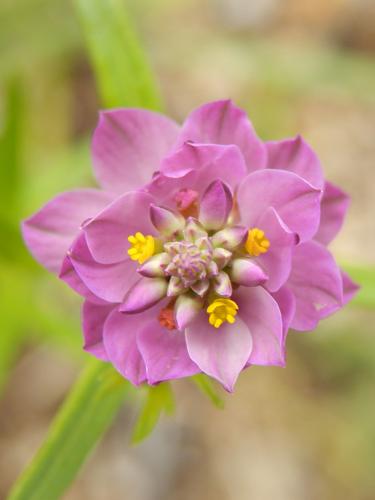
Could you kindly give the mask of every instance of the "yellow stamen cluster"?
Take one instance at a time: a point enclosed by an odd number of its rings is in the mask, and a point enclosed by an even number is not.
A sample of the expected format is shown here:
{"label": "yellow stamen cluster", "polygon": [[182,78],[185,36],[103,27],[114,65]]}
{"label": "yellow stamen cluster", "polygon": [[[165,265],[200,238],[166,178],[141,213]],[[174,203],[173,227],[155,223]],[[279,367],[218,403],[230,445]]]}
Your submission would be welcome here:
{"label": "yellow stamen cluster", "polygon": [[132,245],[127,252],[131,259],[139,262],[137,263],[142,264],[154,254],[155,250],[155,241],[153,237],[149,235],[145,236],[140,232],[138,232],[133,235],[128,236],[128,242]]}
{"label": "yellow stamen cluster", "polygon": [[213,301],[208,307],[206,311],[209,315],[209,323],[216,328],[219,328],[225,321],[231,324],[235,322],[235,317],[238,311],[238,306],[233,300],[226,298],[218,298]]}
{"label": "yellow stamen cluster", "polygon": [[265,236],[264,231],[258,228],[253,228],[248,231],[248,235],[247,240],[245,244],[245,248],[248,253],[253,256],[259,256],[259,255],[267,252],[270,246],[270,242]]}

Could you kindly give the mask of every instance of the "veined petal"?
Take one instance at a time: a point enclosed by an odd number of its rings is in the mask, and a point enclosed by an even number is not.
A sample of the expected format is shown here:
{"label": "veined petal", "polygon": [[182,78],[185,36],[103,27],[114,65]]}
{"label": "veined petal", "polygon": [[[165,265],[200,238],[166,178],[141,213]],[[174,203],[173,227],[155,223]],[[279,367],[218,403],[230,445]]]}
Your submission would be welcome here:
{"label": "veined petal", "polygon": [[130,288],[119,309],[120,312],[129,313],[138,313],[150,308],[166,296],[168,285],[167,281],[162,278],[141,278],[137,283]]}
{"label": "veined petal", "polygon": [[264,168],[266,163],[266,153],[264,144],[257,136],[252,125],[245,112],[236,106],[229,100],[220,100],[203,105],[192,112],[187,118],[183,125],[178,141],[181,144],[186,141],[192,141],[200,143],[223,144],[233,144],[238,146],[245,159],[248,171]]}
{"label": "veined petal", "polygon": [[187,347],[190,357],[199,367],[204,373],[217,379],[224,387],[227,391],[232,392],[235,383],[239,374],[246,364],[251,354],[252,348],[252,337],[248,328],[241,318],[236,319],[235,324],[223,323],[218,330],[209,324],[205,313],[201,313],[186,329],[186,339]]}
{"label": "veined petal", "polygon": [[324,179],[321,164],[316,154],[310,146],[302,137],[298,135],[294,138],[278,141],[271,141],[265,143],[268,158],[267,163],[267,168],[287,170],[293,172],[301,177],[317,188],[322,189],[324,184]]}
{"label": "veined petal", "polygon": [[22,225],[23,237],[30,251],[36,260],[51,272],[58,273],[60,269],[67,250],[71,245],[78,234],[82,223],[89,218],[94,216],[113,200],[113,196],[105,192],[93,189],[83,189],[62,193],[54,198],[32,216],[24,221]]}
{"label": "veined petal", "polygon": [[199,219],[203,225],[208,230],[218,230],[225,224],[232,209],[233,201],[232,194],[229,188],[225,184],[218,180],[211,183],[206,190],[202,197],[200,206]]}
{"label": "veined petal", "polygon": [[288,288],[293,292],[296,300],[296,312],[291,327],[297,330],[304,331],[311,330],[315,328],[320,320],[326,317],[342,307],[343,303],[343,286],[340,271],[329,251],[320,244],[314,241],[310,241],[300,245],[296,246],[293,256],[292,271],[287,284]]}
{"label": "veined petal", "polygon": [[101,112],[98,125],[93,136],[92,147],[94,170],[99,183],[106,189],[119,194],[136,189],[150,182],[154,171],[158,171],[160,161],[167,153],[175,142],[179,131],[178,125],[168,118],[158,113],[141,109],[124,108]]}
{"label": "veined petal", "polygon": [[142,323],[142,327],[137,335],[137,341],[139,349],[145,362],[147,375],[147,380],[149,384],[155,384],[162,381],[190,376],[200,372],[199,367],[193,362],[188,353],[184,333],[179,331],[170,331],[163,327],[155,320],[149,320],[146,324]]}
{"label": "veined petal", "polygon": [[317,234],[315,235],[315,239],[324,245],[328,245],[335,237],[341,228],[345,218],[350,201],[349,196],[336,186],[329,182],[326,182],[325,184],[321,206],[321,214],[320,225]]}
{"label": "veined petal", "polygon": [[317,189],[297,175],[289,171],[267,169],[255,172],[247,176],[239,187],[237,200],[242,222],[250,227],[258,227],[260,218],[269,207],[273,207],[290,230],[297,233],[302,241],[310,239],[318,229],[320,217],[320,205],[321,191]]}
{"label": "veined petal", "polygon": [[90,353],[99,359],[106,361],[108,361],[108,356],[103,343],[103,329],[106,319],[114,308],[114,304],[101,305],[95,304],[86,300],[83,305],[82,310],[82,323],[84,339],[84,350]]}

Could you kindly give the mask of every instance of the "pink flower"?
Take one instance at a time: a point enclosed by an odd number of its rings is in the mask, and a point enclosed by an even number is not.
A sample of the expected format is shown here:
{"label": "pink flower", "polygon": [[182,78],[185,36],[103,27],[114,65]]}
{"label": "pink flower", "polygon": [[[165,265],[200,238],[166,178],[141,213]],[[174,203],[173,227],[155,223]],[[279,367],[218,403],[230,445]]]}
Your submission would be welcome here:
{"label": "pink flower", "polygon": [[230,392],[240,372],[249,365],[285,365],[285,338],[289,328],[304,331],[314,329],[319,321],[341,308],[356,292],[357,287],[338,267],[326,247],[340,230],[348,205],[348,197],[338,188],[324,180],[320,163],[315,153],[301,137],[280,141],[264,143],[259,139],[244,112],[226,100],[204,105],[192,112],[182,127],[160,114],[138,109],[121,109],[102,112],[92,143],[94,170],[102,190],[85,189],[60,194],[22,224],[24,239],[36,259],[85,298],[83,309],[84,348],[99,358],[111,362],[121,374],[135,384],[146,382],[151,384],[204,372],[220,381]]}

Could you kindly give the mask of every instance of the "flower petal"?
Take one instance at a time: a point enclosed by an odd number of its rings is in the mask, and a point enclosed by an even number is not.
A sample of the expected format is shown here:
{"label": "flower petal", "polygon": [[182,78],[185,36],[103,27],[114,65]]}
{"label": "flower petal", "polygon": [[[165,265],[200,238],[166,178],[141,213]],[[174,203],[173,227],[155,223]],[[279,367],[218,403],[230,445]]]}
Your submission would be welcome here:
{"label": "flower petal", "polygon": [[258,256],[256,261],[265,271],[269,278],[265,286],[269,291],[273,292],[279,289],[286,281],[290,273],[291,267],[292,252],[294,247],[298,241],[297,235],[289,230],[280,218],[274,208],[270,207],[259,219],[259,227],[264,231],[267,238],[270,242],[270,246],[267,252]]}
{"label": "flower petal", "polygon": [[35,214],[23,222],[22,227],[23,237],[30,251],[36,260],[51,272],[58,273],[61,267],[65,254],[77,235],[83,222],[89,218],[94,216],[113,200],[113,196],[101,191],[93,189],[84,189],[62,193],[54,198]]}
{"label": "flower petal", "polygon": [[157,113],[141,109],[132,109],[128,108],[101,112],[98,125],[94,133],[92,145],[94,171],[99,182],[104,188],[116,193],[121,193],[139,188],[150,181],[154,172],[158,170],[160,161],[164,157],[175,142],[179,131],[178,125],[167,117]]}
{"label": "flower petal", "polygon": [[268,280],[268,276],[264,273],[263,269],[256,264],[252,259],[237,258],[232,261],[230,269],[230,276],[232,280],[237,284],[245,286],[254,286],[263,285]]}
{"label": "flower petal", "polygon": [[340,271],[329,251],[319,243],[312,241],[297,246],[294,251],[292,266],[292,271],[288,281],[287,285],[294,294],[296,301],[296,312],[290,327],[302,331],[312,330],[316,327],[319,321],[336,311],[343,305],[343,289]]}
{"label": "flower petal", "polygon": [[259,219],[269,207],[273,207],[291,231],[296,232],[302,241],[309,239],[315,234],[318,228],[320,216],[320,203],[321,191],[315,188],[294,173],[275,169],[276,170],[261,170],[248,175],[239,187],[238,196],[238,206],[241,216],[241,222],[251,227],[257,226]]}
{"label": "flower petal", "polygon": [[104,325],[103,339],[105,348],[109,359],[117,370],[127,379],[131,381],[134,385],[138,385],[146,380],[146,373],[144,361],[139,351],[136,340],[138,332],[142,326],[144,321],[149,319],[149,310],[141,315],[129,315],[121,313],[116,308],[109,316]]}
{"label": "flower petal", "polygon": [[127,295],[125,296],[124,300],[119,309],[120,312],[129,313],[138,313],[150,308],[166,296],[168,286],[168,282],[162,278],[142,278],[134,284],[128,291]]}
{"label": "flower petal", "polygon": [[231,191],[224,183],[219,180],[215,180],[207,188],[202,197],[200,206],[199,219],[205,228],[204,229],[218,231],[225,224],[232,209],[233,204],[233,200]]}
{"label": "flower petal", "polygon": [[336,186],[329,182],[326,182],[325,185],[321,205],[321,214],[320,225],[317,234],[315,235],[315,239],[324,245],[328,245],[335,237],[341,228],[345,218],[350,201],[349,196]]}
{"label": "flower petal", "polygon": [[296,308],[296,301],[294,296],[287,286],[282,286],[278,291],[271,294],[277,303],[281,313],[283,326],[283,339],[284,345],[289,328],[292,321],[294,317]]}
{"label": "flower petal", "polygon": [[180,214],[166,208],[155,205],[150,205],[150,218],[155,228],[161,233],[165,235],[171,235],[183,229],[185,225],[185,219]]}
{"label": "flower petal", "polygon": [[82,321],[84,340],[84,350],[90,353],[99,359],[106,361],[108,361],[108,357],[103,342],[103,331],[104,323],[114,307],[112,304],[102,305],[95,304],[86,300],[83,305],[82,310]]}
{"label": "flower petal", "polygon": [[129,289],[139,277],[136,271],[135,264],[129,259],[119,263],[106,265],[98,263],[94,260],[87,245],[84,232],[82,233],[73,245],[68,256],[75,270],[83,282],[90,290],[95,295],[108,302],[118,303],[122,301],[126,293]]}
{"label": "flower petal", "polygon": [[147,235],[155,234],[155,230],[149,218],[149,210],[153,199],[148,193],[142,192],[130,192],[123,195],[118,198],[95,217],[85,224],[83,228],[86,234],[86,238],[87,244],[95,260],[102,264],[110,264],[120,262],[127,258],[127,251],[130,246],[127,237],[137,232]]}
{"label": "flower petal", "polygon": [[358,292],[360,290],[360,286],[353,281],[347,273],[341,270],[341,273],[343,285],[343,303],[344,305],[351,301]]}
{"label": "flower petal", "polygon": [[252,349],[252,337],[248,328],[241,318],[236,318],[235,324],[223,323],[218,330],[209,324],[207,315],[202,312],[186,329],[186,337],[187,347],[190,357],[199,367],[204,372],[220,381],[228,392],[232,392],[235,383],[239,374],[245,366],[250,356]]}
{"label": "flower petal", "polygon": [[146,365],[147,379],[149,384],[155,384],[162,381],[190,376],[200,372],[199,368],[190,358],[186,347],[186,343],[184,333],[180,331],[170,331],[161,326],[156,319],[149,320],[146,324],[142,323],[142,327],[137,336],[138,346]]}
{"label": "flower petal", "polygon": [[73,265],[69,256],[67,255],[64,260],[60,271],[59,278],[69,285],[73,290],[86,299],[92,303],[103,305],[109,304],[108,303],[94,294],[85,284],[77,273]]}
{"label": "flower petal", "polygon": [[203,305],[203,301],[200,297],[192,296],[187,294],[183,294],[178,297],[176,301],[174,309],[175,313],[175,317],[177,326],[180,331],[184,330],[189,323],[191,323],[201,310]]}
{"label": "flower petal", "polygon": [[268,157],[267,164],[267,168],[287,170],[295,173],[307,181],[316,188],[323,189],[324,179],[321,164],[316,154],[310,146],[302,137],[298,135],[294,138],[278,141],[265,142]]}
{"label": "flower petal", "polygon": [[252,125],[244,111],[234,105],[231,100],[220,100],[203,105],[196,109],[189,115],[184,123],[178,140],[180,144],[186,141],[192,141],[200,143],[223,144],[233,144],[239,147],[245,159],[247,165],[248,171],[264,168],[266,161],[266,153],[264,144],[257,136]]}
{"label": "flower petal", "polygon": [[285,366],[285,357],[283,337],[283,328],[281,314],[277,303],[267,291],[261,287],[241,287],[233,294],[233,299],[239,305],[239,310],[238,314],[245,324],[251,333],[253,344],[252,350],[247,362],[248,365],[252,364],[257,365],[270,365]]}

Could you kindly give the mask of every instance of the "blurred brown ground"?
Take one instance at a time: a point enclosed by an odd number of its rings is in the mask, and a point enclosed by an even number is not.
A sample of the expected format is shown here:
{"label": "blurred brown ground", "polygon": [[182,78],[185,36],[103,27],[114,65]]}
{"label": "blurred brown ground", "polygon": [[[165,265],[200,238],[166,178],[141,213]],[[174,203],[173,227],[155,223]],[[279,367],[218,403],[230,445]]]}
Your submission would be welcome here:
{"label": "blurred brown ground", "polygon": [[[328,320],[315,333],[305,335],[291,334],[288,340],[288,363],[286,369],[253,367],[242,374],[233,395],[227,396],[225,411],[217,410],[186,381],[176,382],[177,416],[161,421],[151,438],[137,448],[128,445],[131,426],[135,418],[134,408],[125,407],[111,430],[90,459],[64,500],[238,500],[332,500],[339,499],[372,500],[375,495],[375,443],[373,386],[375,382],[373,312],[349,309]],[[375,58],[375,5],[371,0],[341,0],[306,2],[295,0],[244,0],[166,1],[132,3],[135,16],[158,76],[169,113],[181,120],[198,103],[228,96],[246,108],[263,138],[301,133],[314,147],[322,160],[327,177],[351,193],[353,201],[346,225],[332,248],[341,261],[374,264],[375,144],[375,97],[341,91],[339,82],[333,89],[318,79],[307,88],[295,88],[287,82],[279,87],[263,84],[252,63],[252,42],[265,41],[277,51],[284,45],[293,59],[297,47],[301,64],[308,65],[311,47],[320,54],[328,48]],[[12,375],[0,405],[0,498],[4,497],[10,485],[41,442],[51,419],[79,371],[77,363],[48,346],[30,346],[23,354]],[[92,78],[83,56],[79,55],[71,70],[71,102],[76,103],[66,126],[74,138],[94,127],[97,106]]]}

